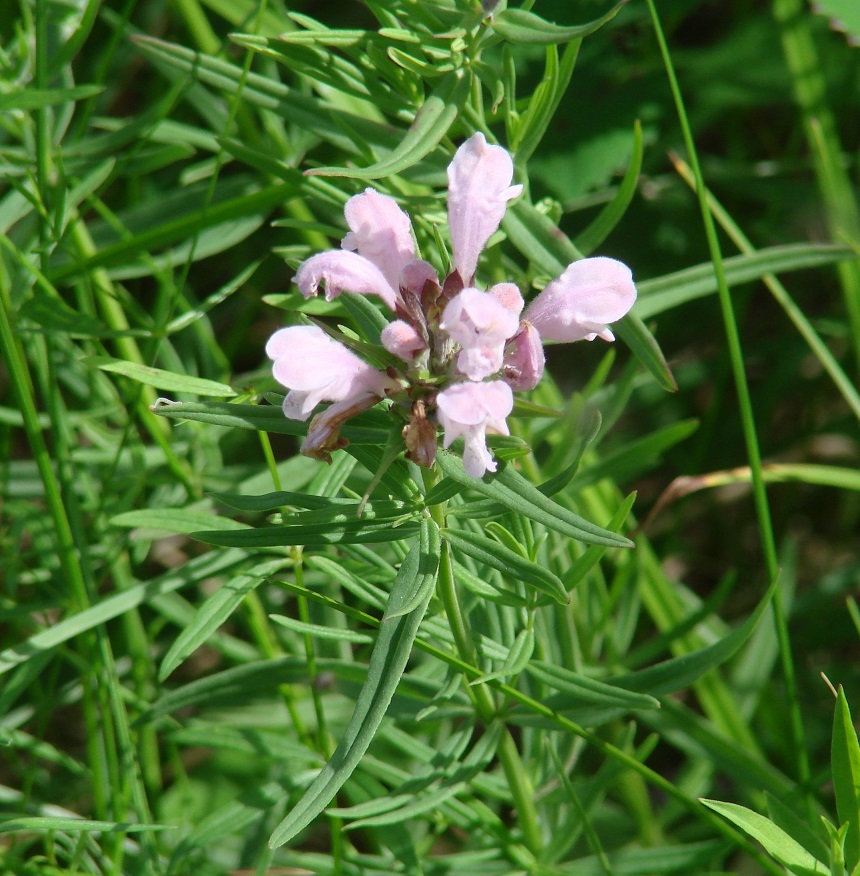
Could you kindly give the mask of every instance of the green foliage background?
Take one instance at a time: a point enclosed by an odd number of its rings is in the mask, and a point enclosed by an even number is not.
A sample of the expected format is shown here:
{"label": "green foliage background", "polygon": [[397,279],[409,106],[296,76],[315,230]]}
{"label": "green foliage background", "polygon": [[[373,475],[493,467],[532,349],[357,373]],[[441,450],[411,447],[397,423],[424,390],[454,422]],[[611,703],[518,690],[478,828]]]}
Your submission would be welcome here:
{"label": "green foliage background", "polygon": [[[679,116],[649,3],[632,0],[585,35],[572,28],[611,12],[604,0],[538,0],[520,11],[459,0],[346,3],[215,0],[19,2],[0,24],[0,615],[5,629],[0,658],[0,864],[9,874],[110,873],[584,874],[851,873],[860,854],[859,756],[847,702],[858,702],[858,369],[860,365],[860,223],[856,203],[860,97],[856,14],[850,4],[676,2],[657,5],[683,100]],[[577,254],[608,254],[632,265],[641,298],[613,348],[582,344],[550,350],[550,378],[528,399],[560,416],[521,404],[510,441],[496,444],[508,482],[471,486],[448,455],[437,484],[399,461],[384,477],[360,522],[353,512],[383,456],[390,423],[379,410],[362,417],[330,468],[296,455],[302,426],[282,419],[263,351],[267,336],[305,311],[372,335],[380,313],[351,300],[304,303],[289,283],[298,261],[340,241],[344,200],[370,184],[396,196],[411,214],[424,254],[444,265],[444,171],[457,142],[482,129],[512,150],[526,192],[485,254],[481,277],[538,290]],[[303,794],[345,734],[362,690],[393,694],[385,720],[363,722],[335,807],[273,850],[267,843],[287,814],[310,813]],[[634,538],[633,551],[570,539],[572,514]],[[697,156],[719,232],[709,240],[693,189]],[[381,624],[392,589],[404,613]],[[731,292],[717,290],[721,249]],[[820,815],[848,829],[841,839],[821,825]],[[743,350],[726,341],[733,316]],[[835,702],[820,673],[847,693]],[[407,553],[420,534],[421,565]]]}

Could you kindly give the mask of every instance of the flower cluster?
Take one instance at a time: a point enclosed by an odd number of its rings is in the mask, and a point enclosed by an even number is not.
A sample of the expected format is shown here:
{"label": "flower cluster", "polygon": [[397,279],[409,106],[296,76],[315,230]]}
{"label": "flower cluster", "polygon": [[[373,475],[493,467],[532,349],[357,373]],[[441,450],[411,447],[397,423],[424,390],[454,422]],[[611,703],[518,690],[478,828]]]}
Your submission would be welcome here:
{"label": "flower cluster", "polygon": [[475,286],[475,273],[481,251],[500,224],[509,201],[518,196],[523,187],[513,184],[513,162],[508,152],[476,133],[458,149],[448,169],[448,216],[453,262],[452,272],[441,281],[432,265],[417,257],[410,219],[392,198],[370,189],[349,199],[344,209],[349,230],[340,249],[316,254],[300,265],[294,280],[304,298],[316,295],[322,284],[329,302],[344,291],[379,297],[395,317],[381,333],[381,343],[399,364],[380,372],[315,325],[284,328],[273,334],[266,347],[276,380],[289,390],[283,407],[286,417],[306,421],[319,402],[334,403],[312,420],[301,452],[322,459],[346,443],[338,430],[347,419],[388,397],[405,412],[408,420],[403,430],[407,456],[421,465],[432,465],[436,452],[436,423],[442,427],[444,448],[462,436],[464,469],[475,478],[497,467],[486,445],[487,430],[509,435],[506,419],[513,409],[513,390],[526,391],[538,385],[544,369],[543,341],[615,340],[607,325],[626,315],[637,297],[630,269],[614,259],[599,257],[574,262],[527,306],[514,283],[501,283],[484,290]]}

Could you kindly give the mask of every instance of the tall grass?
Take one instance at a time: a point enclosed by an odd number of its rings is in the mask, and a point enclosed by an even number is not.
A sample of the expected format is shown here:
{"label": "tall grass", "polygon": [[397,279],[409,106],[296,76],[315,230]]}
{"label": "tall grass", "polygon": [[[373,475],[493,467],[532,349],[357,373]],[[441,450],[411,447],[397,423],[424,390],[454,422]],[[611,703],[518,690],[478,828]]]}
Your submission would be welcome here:
{"label": "tall grass", "polygon": [[[71,4],[22,0],[5,29],[0,57],[0,609],[4,631],[0,661],[0,869],[11,874],[584,874],[855,873],[860,857],[860,752],[848,705],[858,703],[858,390],[857,25],[850,3],[721,4],[537,0],[520,6],[452,0],[335,4],[205,0]],[[611,348],[585,343],[549,350],[549,376],[516,406],[510,440],[493,439],[500,475],[473,482],[452,453],[423,473],[404,459],[384,410],[364,413],[330,466],[297,454],[306,425],[285,419],[263,349],[274,329],[314,318],[374,342],[383,316],[364,299],[303,300],[290,281],[299,261],[340,244],[345,200],[369,186],[394,196],[412,216],[423,257],[446,266],[445,169],[457,145],[477,130],[511,151],[523,191],[478,266],[481,285],[514,280],[527,298],[578,257],[608,254],[632,266],[640,295]]]}

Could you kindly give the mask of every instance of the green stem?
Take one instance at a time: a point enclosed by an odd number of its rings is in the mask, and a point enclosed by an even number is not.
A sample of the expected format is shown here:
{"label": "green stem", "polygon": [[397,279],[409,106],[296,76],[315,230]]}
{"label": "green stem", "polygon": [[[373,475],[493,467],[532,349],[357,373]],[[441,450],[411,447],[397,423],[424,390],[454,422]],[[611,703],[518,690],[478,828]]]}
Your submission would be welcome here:
{"label": "green stem", "polygon": [[[772,11],[780,29],[783,51],[790,74],[795,99],[801,111],[803,124],[819,189],[825,204],[829,230],[833,239],[855,245],[860,241],[860,213],[850,177],[846,171],[835,118],[826,100],[827,85],[808,24],[810,14],[805,0],[773,0]],[[838,268],[857,366],[860,370],[860,262],[855,260],[839,263]]]}
{"label": "green stem", "polygon": [[[686,810],[751,856],[763,870],[775,876],[783,876],[783,870],[762,852],[739,831],[695,800],[687,796],[683,789],[650,768],[633,756],[516,688],[493,678],[486,684],[500,692],[505,698],[521,705],[525,709],[552,722],[562,730],[580,738],[600,753],[633,771],[677,802]],[[450,666],[470,680],[478,679],[485,673],[478,666],[451,652],[419,637],[415,642],[415,647]],[[379,627],[379,619],[367,613],[335,601],[321,594],[305,590],[307,597],[335,609],[372,627]]]}
{"label": "green stem", "polygon": [[[534,802],[534,789],[522,762],[518,749],[509,729],[504,727],[497,752],[510,789],[524,843],[530,852],[537,856],[544,847]],[[466,664],[478,666],[477,652],[460,607],[449,544],[443,541],[442,546],[437,584],[437,593],[444,608],[460,659]],[[481,721],[488,725],[496,718],[497,710],[492,696],[485,684],[480,684],[467,687]],[[430,507],[430,514],[436,524],[444,531],[446,524],[445,503]],[[435,472],[424,470],[426,484],[429,490],[435,481]]]}
{"label": "green stem", "polygon": [[[47,250],[50,232],[48,197],[51,139],[49,107],[43,106],[36,110],[36,178],[39,197],[42,208],[39,212],[40,220],[40,256],[43,268],[47,260]],[[47,89],[49,85],[48,66],[48,8],[47,0],[37,0],[36,9],[36,88]]]}
{"label": "green stem", "polygon": [[[779,563],[765,484],[750,392],[746,377],[741,344],[713,217],[707,199],[707,193],[678,81],[653,0],[647,0],[648,5],[676,107],[696,186],[700,210],[717,282],[720,306],[734,378],[750,470],[762,548],[769,582],[779,576]],[[777,587],[773,601],[774,615],[781,662],[789,708],[792,749],[810,820],[814,820],[814,807],[810,796],[811,776],[802,718],[798,705],[797,688],[786,615],[781,590]]]}

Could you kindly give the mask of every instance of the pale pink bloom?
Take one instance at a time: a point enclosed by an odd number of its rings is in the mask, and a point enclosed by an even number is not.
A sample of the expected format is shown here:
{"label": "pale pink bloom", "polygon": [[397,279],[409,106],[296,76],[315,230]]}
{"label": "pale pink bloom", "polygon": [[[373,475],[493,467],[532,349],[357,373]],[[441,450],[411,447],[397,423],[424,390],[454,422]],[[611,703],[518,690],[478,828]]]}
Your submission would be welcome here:
{"label": "pale pink bloom", "polygon": [[514,391],[527,391],[533,389],[540,381],[543,374],[545,359],[541,338],[537,330],[529,322],[522,322],[519,330],[506,346],[503,366],[503,374],[506,381]]}
{"label": "pale pink bloom", "polygon": [[375,369],[363,361],[345,346],[334,340],[316,326],[295,326],[277,330],[266,344],[266,354],[274,361],[273,372],[275,379],[289,390],[283,404],[286,418],[305,421],[317,405],[324,401],[334,402],[349,401],[370,393],[382,398],[393,382],[386,374]]}
{"label": "pale pink bloom", "polygon": [[595,257],[574,262],[556,279],[549,284],[526,309],[522,318],[536,328],[543,340],[570,342],[598,337],[612,342],[615,337],[606,325],[618,320],[629,311],[636,299],[636,290],[630,269],[619,261],[604,257]]}
{"label": "pale pink bloom", "polygon": [[440,328],[462,347],[457,359],[457,369],[471,380],[480,380],[498,371],[502,365],[505,343],[518,330],[519,322],[517,315],[498,302],[494,296],[474,288],[466,288],[457,294],[448,304],[443,312]]}
{"label": "pale pink bloom", "polygon": [[410,219],[392,198],[369,188],[362,193],[350,198],[345,205],[345,217],[351,230],[342,240],[342,249],[350,251],[355,251],[378,267],[392,289],[396,290],[400,287],[401,270],[415,259],[415,252]]}
{"label": "pale pink bloom", "polygon": [[444,430],[443,446],[447,449],[459,436],[464,438],[463,462],[466,473],[472,477],[481,478],[486,471],[495,472],[497,467],[486,445],[486,432],[489,428],[502,435],[509,435],[506,419],[513,409],[513,396],[510,386],[502,380],[482,383],[467,382],[454,385],[439,393],[436,400],[438,419]]}
{"label": "pale pink bloom", "polygon": [[518,316],[522,311],[524,307],[524,300],[517,287],[514,283],[507,282],[496,284],[487,290],[496,300],[506,308]]}
{"label": "pale pink bloom", "polygon": [[488,144],[483,134],[477,132],[460,146],[448,168],[448,217],[453,253],[454,266],[465,285],[469,285],[474,275],[480,253],[491,235],[497,230],[504,215],[508,201],[520,194],[522,185],[510,186],[513,178],[513,162],[508,152],[500,146]]}
{"label": "pale pink bloom", "polygon": [[314,296],[318,293],[319,285],[324,282],[326,300],[331,301],[344,291],[367,295],[378,295],[392,311],[397,307],[398,295],[378,266],[366,258],[356,253],[344,250],[330,250],[312,256],[300,265],[295,276],[295,282],[303,296],[307,298]]}
{"label": "pale pink bloom", "polygon": [[385,326],[381,333],[381,343],[386,350],[406,362],[412,362],[420,352],[426,349],[427,345],[418,331],[410,324],[403,320],[396,320]]}
{"label": "pale pink bloom", "polygon": [[434,267],[426,261],[419,259],[415,259],[404,266],[401,273],[401,285],[420,298],[426,283],[430,282],[436,286],[440,286],[438,275]]}

